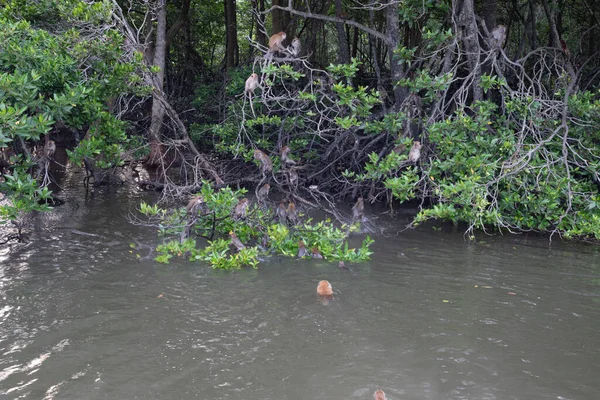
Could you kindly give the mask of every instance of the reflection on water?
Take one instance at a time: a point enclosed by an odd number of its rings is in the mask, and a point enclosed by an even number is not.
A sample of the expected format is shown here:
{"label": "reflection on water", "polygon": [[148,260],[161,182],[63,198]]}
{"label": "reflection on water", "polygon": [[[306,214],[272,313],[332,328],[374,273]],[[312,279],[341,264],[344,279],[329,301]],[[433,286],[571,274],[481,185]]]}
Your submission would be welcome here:
{"label": "reflection on water", "polygon": [[[55,212],[51,229],[41,223],[32,243],[11,253],[0,252],[0,398],[15,399],[371,399],[375,388],[383,388],[390,399],[600,399],[600,361],[599,256],[596,247],[554,243],[550,248],[546,239],[516,236],[482,237],[487,243],[468,244],[460,233],[437,232],[427,228],[376,241],[374,261],[342,269],[321,260],[293,260],[274,257],[258,269],[227,273],[180,261],[164,266],[148,260],[141,262],[129,250],[130,241],[155,241],[153,232],[126,223],[125,215],[138,199],[133,196],[110,191]],[[324,278],[333,283],[334,299],[324,305],[315,294],[316,283]]]}

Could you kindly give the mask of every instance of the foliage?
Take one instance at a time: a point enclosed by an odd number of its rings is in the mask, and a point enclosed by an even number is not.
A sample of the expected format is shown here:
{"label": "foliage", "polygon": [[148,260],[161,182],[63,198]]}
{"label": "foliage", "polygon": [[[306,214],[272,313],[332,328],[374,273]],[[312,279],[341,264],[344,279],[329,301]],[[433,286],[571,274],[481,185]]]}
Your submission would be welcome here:
{"label": "foliage", "polygon": [[[308,250],[317,249],[327,260],[362,261],[367,260],[372,253],[368,247],[374,242],[367,237],[359,249],[349,248],[346,240],[350,229],[346,227],[338,228],[329,220],[315,222],[308,218],[304,222],[292,227],[274,221],[275,217],[273,210],[251,203],[246,219],[235,219],[232,213],[235,206],[245,193],[245,189],[235,190],[227,187],[216,190],[206,181],[199,194],[204,200],[203,208],[195,215],[189,215],[185,208],[170,210],[142,203],[139,210],[153,224],[159,226],[159,233],[164,239],[163,244],[157,246],[158,261],[168,263],[174,256],[187,258],[192,261],[201,261],[209,263],[213,268],[226,269],[236,269],[245,266],[257,267],[260,257],[273,253],[295,258],[298,253],[299,241],[303,242]],[[233,231],[246,247],[240,251],[233,250],[229,233]],[[203,238],[208,241],[205,246],[199,247],[195,237]],[[189,228],[190,235],[181,235]]]}

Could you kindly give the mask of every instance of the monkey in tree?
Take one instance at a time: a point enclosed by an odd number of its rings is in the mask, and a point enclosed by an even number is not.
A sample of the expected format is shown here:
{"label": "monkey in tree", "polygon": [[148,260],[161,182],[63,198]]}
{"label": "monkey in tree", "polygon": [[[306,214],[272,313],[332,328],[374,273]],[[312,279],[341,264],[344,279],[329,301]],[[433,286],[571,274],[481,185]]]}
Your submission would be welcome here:
{"label": "monkey in tree", "polygon": [[298,218],[296,210],[295,203],[291,202],[289,202],[286,212],[287,217],[294,225],[298,223]]}
{"label": "monkey in tree", "polygon": [[289,154],[291,150],[289,146],[285,146],[281,148],[280,157],[281,155],[281,160],[284,165],[294,165],[297,163],[289,157]]}
{"label": "monkey in tree", "polygon": [[256,195],[259,202],[259,203],[263,203],[267,200],[270,189],[270,184],[266,183],[257,191]]}
{"label": "monkey in tree", "polygon": [[233,217],[235,220],[242,219],[246,218],[249,204],[249,202],[247,198],[242,198],[235,207],[233,213]]}
{"label": "monkey in tree", "polygon": [[504,46],[506,39],[507,32],[507,28],[503,25],[497,25],[491,32],[490,44],[491,44],[492,49],[500,49]]}
{"label": "monkey in tree", "polygon": [[204,199],[202,195],[196,195],[191,198],[186,207],[187,215],[196,215],[198,210],[201,209],[204,203]]}
{"label": "monkey in tree", "polygon": [[286,221],[287,213],[286,215],[286,210],[285,206],[283,202],[280,202],[280,203],[276,210],[276,214],[279,220],[279,223],[283,225],[285,225]]}
{"label": "monkey in tree", "polygon": [[49,140],[45,143],[44,148],[44,156],[49,160],[52,158],[56,150],[56,145],[54,141],[53,140]]}
{"label": "monkey in tree", "polygon": [[282,44],[286,38],[286,33],[282,31],[271,36],[268,43],[270,52],[275,53],[278,51],[283,51],[284,49],[283,45]]}
{"label": "monkey in tree", "polygon": [[298,37],[295,37],[292,41],[291,46],[289,50],[292,56],[294,57],[298,57],[301,51],[301,43]]}
{"label": "monkey in tree", "polygon": [[266,175],[266,173],[271,172],[273,168],[272,162],[269,156],[268,156],[263,152],[262,151],[258,149],[254,151],[254,158],[259,161],[260,165],[260,169],[263,175]]}
{"label": "monkey in tree", "polygon": [[247,79],[245,83],[245,94],[249,97],[251,98],[254,93],[254,90],[259,87],[259,79],[257,74],[256,73],[252,73]]}
{"label": "monkey in tree", "polygon": [[421,149],[422,145],[421,145],[420,141],[414,141],[412,146],[409,152],[408,159],[408,161],[412,163],[416,163],[420,158],[421,154]]}

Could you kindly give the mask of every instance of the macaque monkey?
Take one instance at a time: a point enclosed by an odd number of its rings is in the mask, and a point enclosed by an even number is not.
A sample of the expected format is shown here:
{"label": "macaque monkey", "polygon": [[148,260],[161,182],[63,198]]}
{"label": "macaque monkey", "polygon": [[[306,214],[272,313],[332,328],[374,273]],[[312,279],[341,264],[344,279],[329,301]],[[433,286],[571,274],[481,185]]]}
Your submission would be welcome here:
{"label": "macaque monkey", "polygon": [[406,145],[405,144],[401,144],[393,148],[393,152],[395,152],[397,154],[403,153],[406,149]]}
{"label": "macaque monkey", "polygon": [[422,145],[421,145],[420,141],[414,141],[413,145],[410,150],[409,153],[408,157],[408,161],[412,163],[415,163],[420,159],[421,155],[421,149]]}
{"label": "macaque monkey", "polygon": [[258,149],[254,151],[254,158],[260,162],[260,169],[263,174],[266,174],[267,172],[271,172],[273,168],[271,158],[265,154],[265,153]]}
{"label": "macaque monkey", "polygon": [[490,42],[492,46],[493,49],[500,49],[504,46],[506,39],[507,30],[505,26],[503,25],[497,25],[491,32],[491,37]]}
{"label": "macaque monkey", "polygon": [[291,164],[289,165],[294,165],[297,163],[289,157],[289,154],[291,150],[289,147],[290,146],[284,146],[281,150],[280,154],[281,156],[281,160],[284,165]]}
{"label": "macaque monkey", "polygon": [[232,230],[229,233],[231,240],[231,242],[238,251],[240,251],[246,248],[246,247]]}
{"label": "macaque monkey", "polygon": [[191,198],[186,207],[187,213],[188,215],[193,214],[195,215],[200,207],[204,204],[204,199],[202,195],[196,195]]}
{"label": "macaque monkey", "polygon": [[49,140],[45,143],[44,148],[44,155],[47,159],[51,159],[54,154],[56,150],[56,146],[54,141],[53,140]]}
{"label": "macaque monkey", "polygon": [[292,55],[292,56],[296,57],[300,54],[301,48],[301,43],[297,36],[295,37],[292,42],[291,45],[290,52]]}
{"label": "macaque monkey", "polygon": [[259,202],[263,202],[267,199],[270,189],[270,185],[267,183],[266,183],[258,190],[257,195]]}
{"label": "macaque monkey", "polygon": [[318,295],[325,296],[332,296],[333,294],[332,286],[327,280],[323,280],[318,283],[317,290]]}
{"label": "macaque monkey", "polygon": [[309,253],[305,246],[304,242],[303,241],[299,241],[298,245],[299,245],[297,256],[299,258],[301,258],[309,256]]}
{"label": "macaque monkey", "polygon": [[298,182],[298,176],[297,172],[292,169],[291,168],[288,172],[289,177],[290,185],[295,188],[297,186]]}
{"label": "macaque monkey", "polygon": [[298,222],[298,216],[297,216],[295,204],[292,202],[291,201],[288,205],[286,212],[287,216],[287,217],[293,224],[297,224]]}
{"label": "macaque monkey", "polygon": [[380,389],[374,392],[374,400],[386,400],[386,396],[384,391]]}
{"label": "macaque monkey", "polygon": [[270,37],[268,45],[269,45],[269,49],[273,52],[284,50],[284,48],[282,44],[283,42],[286,38],[286,33],[282,31],[273,35]]}
{"label": "macaque monkey", "polygon": [[249,206],[249,202],[247,198],[242,198],[235,207],[233,213],[234,220],[235,219],[242,219],[246,218],[248,206]]}
{"label": "macaque monkey", "polygon": [[364,201],[363,197],[359,197],[353,207],[352,206],[353,218],[355,220],[361,220],[364,214]]}
{"label": "macaque monkey", "polygon": [[313,247],[312,250],[312,258],[317,259],[324,259],[324,258],[320,251],[319,251],[317,247]]}
{"label": "macaque monkey", "polygon": [[280,224],[285,225],[286,221],[286,209],[282,201],[279,205],[277,208],[276,212],[277,216],[279,219]]}
{"label": "macaque monkey", "polygon": [[245,94],[249,96],[250,97],[253,95],[254,91],[259,85],[258,76],[256,73],[252,73],[247,79],[245,83]]}

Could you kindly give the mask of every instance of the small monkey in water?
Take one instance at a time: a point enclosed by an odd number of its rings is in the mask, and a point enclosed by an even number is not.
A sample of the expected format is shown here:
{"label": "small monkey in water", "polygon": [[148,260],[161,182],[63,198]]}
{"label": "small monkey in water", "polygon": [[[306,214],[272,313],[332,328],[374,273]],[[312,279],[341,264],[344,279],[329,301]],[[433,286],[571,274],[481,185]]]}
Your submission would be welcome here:
{"label": "small monkey in water", "polygon": [[374,392],[374,400],[386,400],[386,396],[384,391],[380,389]]}
{"label": "small monkey in water", "polygon": [[286,38],[286,33],[282,31],[273,35],[270,37],[268,45],[269,45],[269,49],[273,52],[284,50],[282,43]]}
{"label": "small monkey in water", "polygon": [[421,145],[420,141],[414,141],[413,145],[411,148],[409,152],[408,159],[410,162],[415,163],[420,159],[421,153],[421,149],[422,145]]}
{"label": "small monkey in water", "polygon": [[299,258],[301,258],[309,256],[309,253],[305,246],[304,242],[303,241],[299,241],[298,245],[299,245],[297,256]]}
{"label": "small monkey in water", "polygon": [[263,174],[266,174],[267,172],[271,172],[273,168],[271,158],[265,154],[265,153],[258,149],[254,151],[254,158],[260,162],[260,169]]}
{"label": "small monkey in water", "polygon": [[326,280],[323,280],[318,283],[317,292],[319,295],[324,296],[332,296],[333,294],[332,287],[330,283]]}

